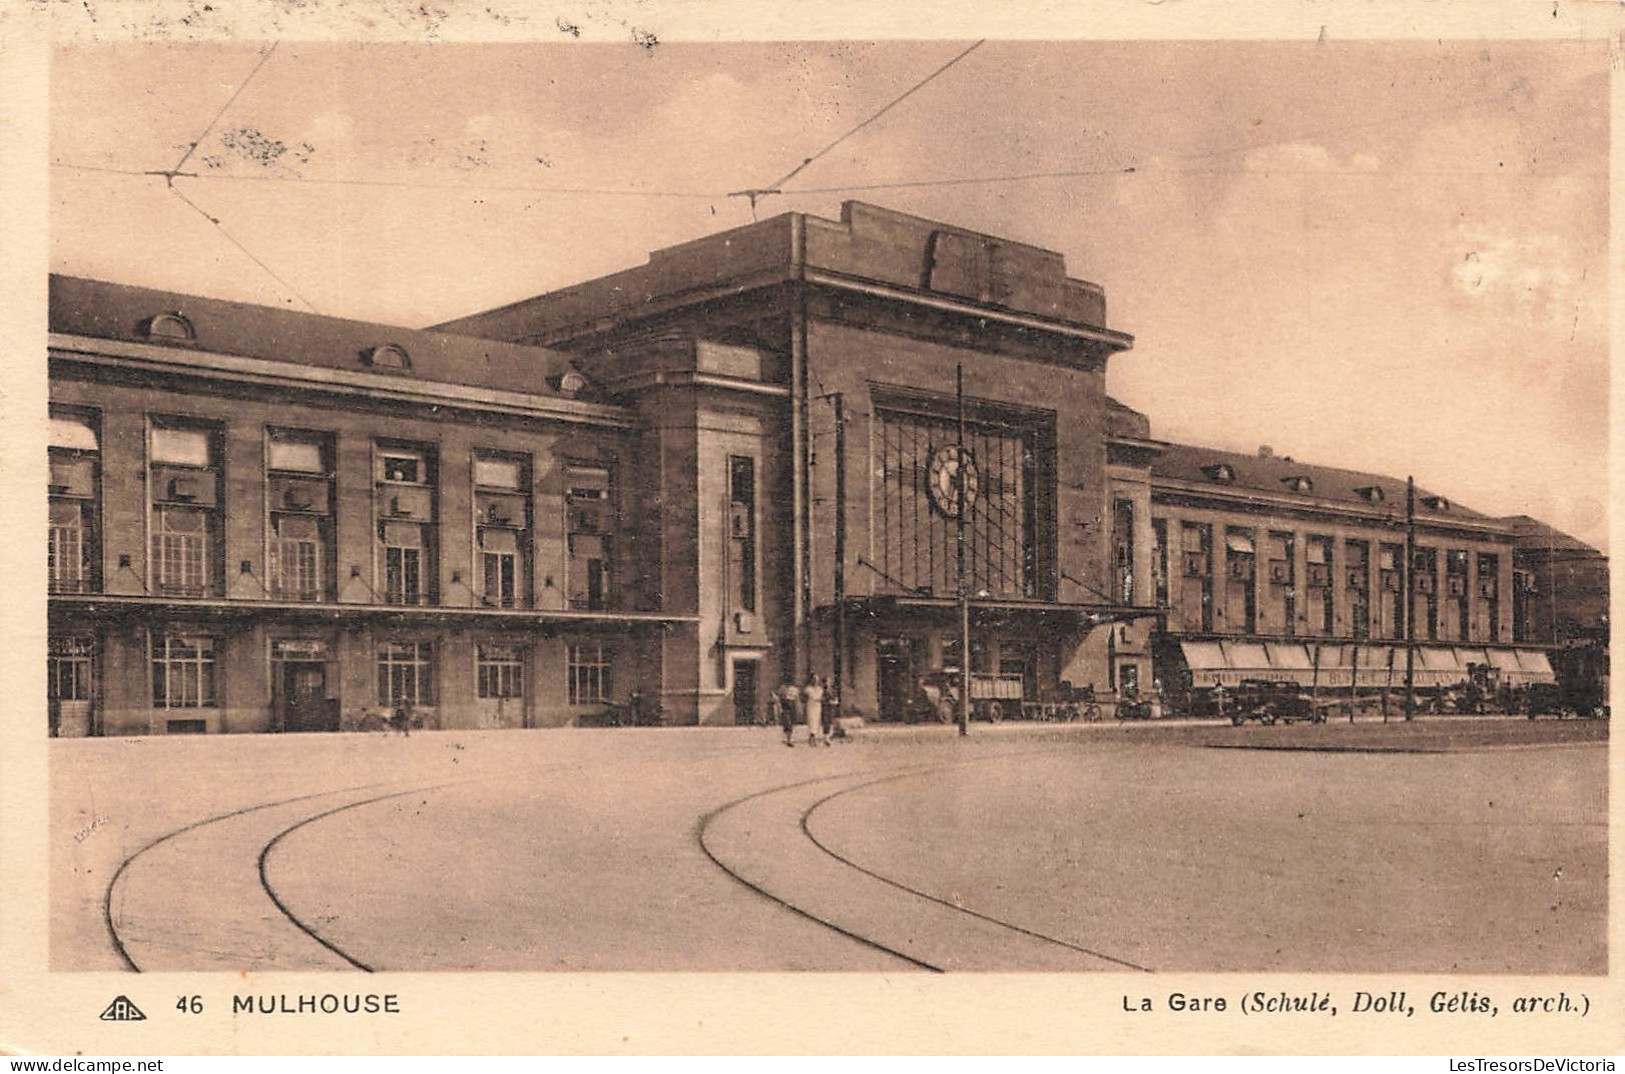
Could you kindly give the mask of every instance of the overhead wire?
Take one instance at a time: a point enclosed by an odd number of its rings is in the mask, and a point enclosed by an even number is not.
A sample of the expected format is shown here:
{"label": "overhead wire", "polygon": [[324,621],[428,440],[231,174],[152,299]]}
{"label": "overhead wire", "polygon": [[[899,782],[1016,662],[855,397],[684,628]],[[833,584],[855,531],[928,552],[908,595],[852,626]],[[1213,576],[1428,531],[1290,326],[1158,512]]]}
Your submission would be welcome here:
{"label": "overhead wire", "polygon": [[179,190],[171,185],[169,189],[183,202],[211,223],[223,237],[253,261],[268,275],[314,313],[321,312],[300,291],[270,268],[267,264],[227,230],[219,219],[203,209]]}

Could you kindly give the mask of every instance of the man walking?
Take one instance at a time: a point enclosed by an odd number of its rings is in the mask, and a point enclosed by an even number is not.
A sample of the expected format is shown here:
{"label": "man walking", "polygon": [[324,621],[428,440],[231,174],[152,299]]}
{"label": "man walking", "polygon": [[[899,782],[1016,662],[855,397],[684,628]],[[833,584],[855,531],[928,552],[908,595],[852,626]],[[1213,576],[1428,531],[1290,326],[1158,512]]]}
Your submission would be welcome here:
{"label": "man walking", "polygon": [[796,708],[800,692],[793,682],[786,681],[775,694],[779,720],[784,736],[784,744],[788,747],[793,747],[794,728],[796,723]]}

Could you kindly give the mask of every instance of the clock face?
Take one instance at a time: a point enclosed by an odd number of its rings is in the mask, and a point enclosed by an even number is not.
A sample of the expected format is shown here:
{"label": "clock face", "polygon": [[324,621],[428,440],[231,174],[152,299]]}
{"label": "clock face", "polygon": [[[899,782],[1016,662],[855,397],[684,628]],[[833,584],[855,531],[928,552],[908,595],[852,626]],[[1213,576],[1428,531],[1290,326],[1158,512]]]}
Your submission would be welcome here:
{"label": "clock face", "polygon": [[964,481],[964,503],[967,510],[976,502],[979,485],[979,476],[974,457],[970,451],[956,446],[944,446],[931,451],[928,466],[928,489],[931,502],[938,511],[951,518],[959,515],[959,484]]}

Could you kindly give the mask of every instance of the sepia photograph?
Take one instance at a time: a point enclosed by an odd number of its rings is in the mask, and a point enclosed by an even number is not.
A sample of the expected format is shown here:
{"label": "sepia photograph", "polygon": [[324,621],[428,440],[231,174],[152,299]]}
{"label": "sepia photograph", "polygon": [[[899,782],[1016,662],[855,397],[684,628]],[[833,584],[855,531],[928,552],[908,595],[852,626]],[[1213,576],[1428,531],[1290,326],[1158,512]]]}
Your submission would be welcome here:
{"label": "sepia photograph", "polygon": [[[589,41],[563,16],[532,44],[299,41],[77,43],[52,53],[49,74],[48,444],[44,548],[46,690],[15,713],[48,738],[48,962],[51,973],[451,971],[1122,975],[1125,1012],[1155,974],[1405,974],[1600,980],[1608,973],[1610,53],[1607,41],[675,41],[630,23],[621,42]],[[237,988],[260,1005],[299,1002],[263,979]],[[1365,1004],[1427,1005],[1429,993],[1371,990]]]}

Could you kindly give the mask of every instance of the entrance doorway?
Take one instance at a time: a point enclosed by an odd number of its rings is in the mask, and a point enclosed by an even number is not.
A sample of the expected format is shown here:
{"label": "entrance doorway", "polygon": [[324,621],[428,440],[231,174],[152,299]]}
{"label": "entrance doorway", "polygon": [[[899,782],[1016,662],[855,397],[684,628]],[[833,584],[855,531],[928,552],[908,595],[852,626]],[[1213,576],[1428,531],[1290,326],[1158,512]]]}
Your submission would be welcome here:
{"label": "entrance doorway", "polygon": [[733,662],[733,697],[734,717],[736,725],[752,725],[760,721],[763,717],[760,707],[761,701],[759,689],[759,662],[755,660],[741,660]]}
{"label": "entrance doorway", "polygon": [[94,699],[94,641],[90,638],[52,637],[49,644],[48,662],[48,688],[49,730],[52,737],[80,737],[100,733],[95,725]]}
{"label": "entrance doorway", "polygon": [[910,714],[910,705],[916,689],[916,643],[909,639],[895,638],[883,638],[876,641],[877,690],[877,716],[882,721],[906,721]]}
{"label": "entrance doorway", "polygon": [[281,664],[281,726],[287,732],[337,731],[338,727],[336,707],[327,698],[327,668],[324,662],[288,661]]}

